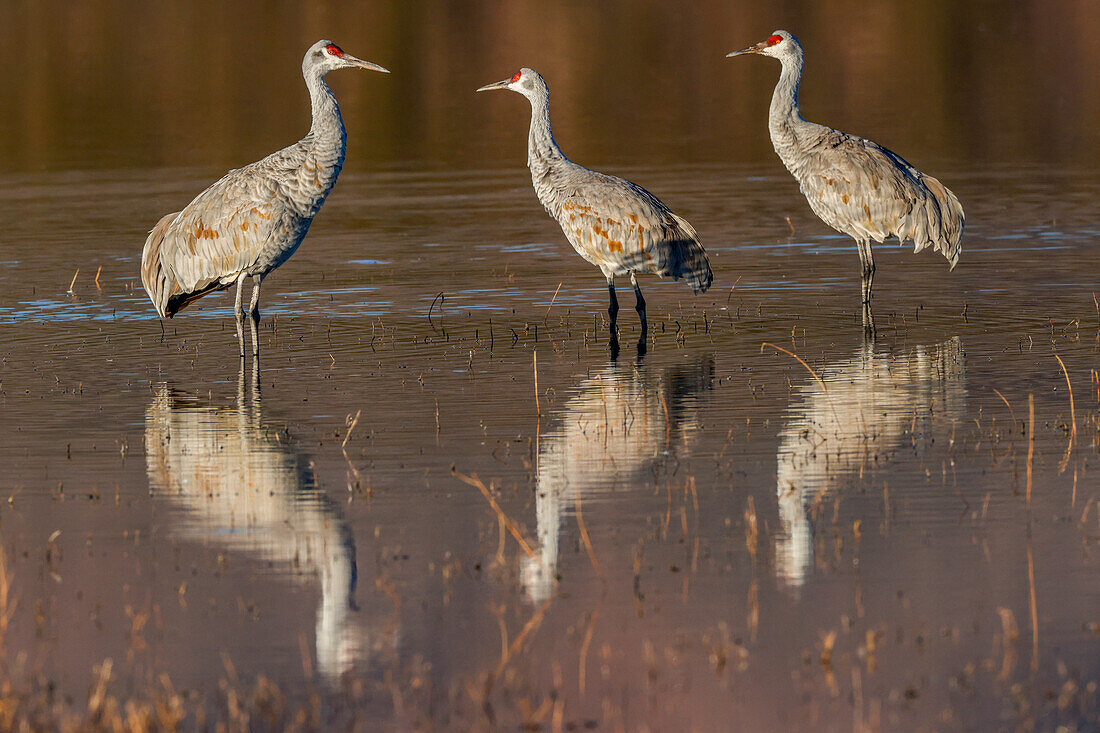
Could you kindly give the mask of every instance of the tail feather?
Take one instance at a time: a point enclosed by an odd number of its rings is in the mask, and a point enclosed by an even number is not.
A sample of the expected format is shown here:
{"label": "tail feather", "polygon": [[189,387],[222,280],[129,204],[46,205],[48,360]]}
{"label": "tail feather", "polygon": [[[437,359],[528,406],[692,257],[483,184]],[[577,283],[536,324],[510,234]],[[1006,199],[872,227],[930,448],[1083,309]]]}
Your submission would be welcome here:
{"label": "tail feather", "polygon": [[162,217],[150,232],[143,249],[141,268],[142,281],[146,291],[158,313],[162,317],[170,317],[174,311],[168,312],[169,300],[174,290],[178,292],[178,287],[164,268],[161,261],[161,249],[167,229],[180,212],[175,212]]}
{"label": "tail feather", "polygon": [[171,317],[195,301],[207,294],[227,289],[230,285],[216,280],[203,287],[193,291],[185,293],[178,293],[169,297],[166,304],[165,312],[167,317]]}
{"label": "tail feather", "polygon": [[939,252],[949,261],[951,270],[957,265],[961,251],[961,240],[965,219],[961,204],[956,196],[937,179],[923,174],[921,180],[930,195],[918,202],[910,216],[910,225],[908,235],[914,242],[914,250],[918,252],[931,245],[935,251]]}
{"label": "tail feather", "polygon": [[675,279],[684,278],[696,294],[704,292],[710,287],[713,277],[707,254],[699,242],[694,228],[684,219],[676,215],[672,214],[685,236],[672,243],[672,252],[667,273]]}
{"label": "tail feather", "polygon": [[167,230],[180,212],[165,215],[152,229],[143,248],[141,271],[143,284],[160,317],[170,318],[194,301],[209,293],[226,289],[231,284],[216,280],[200,285],[190,290],[185,290],[164,265],[162,254],[162,247]]}

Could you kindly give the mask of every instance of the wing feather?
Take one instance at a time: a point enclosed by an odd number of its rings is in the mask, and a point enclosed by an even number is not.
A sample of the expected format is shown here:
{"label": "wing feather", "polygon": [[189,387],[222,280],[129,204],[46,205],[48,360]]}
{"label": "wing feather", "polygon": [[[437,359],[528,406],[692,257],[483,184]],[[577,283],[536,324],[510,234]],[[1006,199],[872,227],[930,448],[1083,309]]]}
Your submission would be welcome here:
{"label": "wing feather", "polygon": [[151,232],[143,250],[142,265],[143,282],[160,315],[169,317],[203,294],[226,288],[243,272],[256,264],[264,247],[276,232],[285,231],[288,223],[287,208],[278,183],[259,163],[231,171],[200,194],[183,211],[163,217]]}
{"label": "wing feather", "polygon": [[630,272],[652,273],[677,279],[684,278],[696,292],[705,291],[711,283],[712,275],[708,259],[695,231],[688,222],[675,214],[649,191],[623,179],[582,169],[583,173],[574,177],[556,215],[569,241],[585,259],[601,268],[608,275],[626,274]]}
{"label": "wing feather", "polygon": [[963,209],[956,196],[938,180],[922,173],[895,153],[871,141],[830,129],[806,156],[798,171],[800,186],[814,212],[830,226],[859,240],[881,242],[891,235],[902,241],[912,240],[917,253],[929,246],[943,254],[954,268],[961,250],[960,241],[964,223]]}

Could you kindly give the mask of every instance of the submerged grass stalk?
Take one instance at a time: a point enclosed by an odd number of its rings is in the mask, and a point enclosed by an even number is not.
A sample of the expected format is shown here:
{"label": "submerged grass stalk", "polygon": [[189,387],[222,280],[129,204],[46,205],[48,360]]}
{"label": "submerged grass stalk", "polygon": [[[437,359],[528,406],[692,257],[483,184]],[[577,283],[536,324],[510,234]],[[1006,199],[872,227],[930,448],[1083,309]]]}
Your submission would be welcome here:
{"label": "submerged grass stalk", "polygon": [[541,408],[539,400],[538,378],[537,365],[537,351],[533,351],[533,362],[534,384],[534,393],[536,405],[536,409],[538,417],[541,417]]}
{"label": "submerged grass stalk", "polygon": [[1076,429],[1075,406],[1071,382],[1067,371],[1063,361],[1057,354],[1054,354],[1060,365],[1064,374],[1069,392],[1071,411],[1071,422],[1070,435],[1065,454],[1059,466],[1059,474],[1063,473],[1067,467],[1076,437]]}
{"label": "submerged grass stalk", "polygon": [[563,282],[559,282],[559,283],[545,314],[544,315],[543,322],[545,323],[555,301],[559,291],[562,286]]}
{"label": "submerged grass stalk", "polygon": [[456,472],[454,473],[461,481],[477,488],[488,501],[499,519],[517,541],[527,556],[533,556],[535,552],[524,538],[515,523],[504,512],[483,482],[475,475],[469,476]]}
{"label": "submerged grass stalk", "polygon": [[993,390],[1002,400],[1010,411],[1012,417],[1015,430],[1017,424],[1017,420],[1015,416],[1014,411],[1009,402],[1000,391],[993,387]]}
{"label": "submerged grass stalk", "polygon": [[1028,507],[1030,507],[1032,483],[1033,462],[1035,433],[1035,421],[1034,398],[1033,394],[1029,393],[1028,398],[1029,411],[1028,424],[1028,450],[1026,464],[1026,489],[1025,500]]}

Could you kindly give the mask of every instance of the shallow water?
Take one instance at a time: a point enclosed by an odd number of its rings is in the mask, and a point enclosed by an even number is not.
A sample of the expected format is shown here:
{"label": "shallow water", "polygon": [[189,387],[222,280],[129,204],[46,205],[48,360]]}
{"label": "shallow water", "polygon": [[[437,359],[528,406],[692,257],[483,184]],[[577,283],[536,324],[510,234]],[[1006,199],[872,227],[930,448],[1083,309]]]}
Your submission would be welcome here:
{"label": "shallow water", "polygon": [[[1092,159],[1057,142],[1095,135],[1085,115],[1049,119],[1043,155],[953,98],[1004,73],[984,60],[929,93],[944,116],[926,133],[915,121],[870,110],[864,132],[894,131],[901,151],[951,185],[968,211],[963,256],[954,273],[936,256],[889,244],[876,246],[876,340],[863,338],[855,245],[818,222],[767,146],[762,116],[775,69],[755,58],[725,75],[751,103],[743,147],[714,148],[719,132],[692,117],[676,150],[637,154],[581,103],[607,91],[589,78],[555,45],[545,62],[559,64],[563,148],[650,188],[696,226],[717,274],[711,291],[695,298],[683,284],[642,279],[651,318],[648,355],[637,355],[637,319],[622,288],[622,353],[609,358],[603,278],[573,253],[534,199],[523,157],[525,110],[518,98],[416,99],[425,119],[454,115],[454,126],[370,129],[381,77],[334,82],[351,123],[349,163],[300,251],[264,284],[261,364],[238,369],[230,294],[207,297],[163,325],[155,317],[136,272],[146,230],[224,171],[293,138],[298,127],[280,118],[203,148],[176,122],[135,120],[141,130],[92,141],[55,132],[9,155],[0,178],[0,466],[0,534],[5,561],[0,586],[3,673],[16,689],[49,689],[50,709],[84,711],[104,660],[111,659],[109,693],[122,702],[180,693],[189,723],[233,717],[242,700],[262,728],[263,695],[276,686],[287,711],[313,708],[314,719],[396,727],[584,727],[642,729],[931,729],[1097,727],[1100,674],[1100,484],[1093,475],[1100,448],[1099,182]],[[514,61],[467,51],[437,86],[482,84],[508,74]],[[641,147],[667,138],[669,121],[629,94]],[[820,64],[817,118],[856,115]],[[833,71],[848,82],[899,52],[873,44]],[[107,131],[130,111],[59,90]],[[719,54],[756,40],[776,24],[724,33]],[[1006,77],[1004,94],[1051,93],[1038,76]],[[1050,15],[1078,18],[1067,34],[1090,27],[1096,13],[1066,1]],[[942,134],[970,121],[975,142],[960,150]],[[1017,18],[1002,16],[1014,45],[1029,49]],[[448,37],[450,20],[428,14],[425,31]],[[272,68],[256,83],[281,89],[288,74]],[[105,76],[105,46],[81,50]],[[1079,69],[1096,66],[1092,48],[1074,48]],[[931,68],[946,68],[958,49],[928,56]],[[183,44],[181,63],[201,69],[195,50]],[[464,22],[485,34],[496,22],[481,16]],[[686,77],[686,98],[702,94],[702,79]],[[202,78],[181,71],[179,95]],[[576,7],[545,21],[568,27]],[[651,29],[665,9],[632,21]],[[706,19],[693,10],[684,22],[700,30]],[[829,34],[820,18],[801,35]],[[370,58],[390,67],[380,41]],[[506,48],[533,43],[518,31]],[[901,15],[873,20],[885,30]]]}
{"label": "shallow water", "polygon": [[[1003,172],[1004,185],[1029,188],[1031,204],[990,216],[1001,198],[961,171],[952,177],[973,213],[963,263],[952,274],[935,258],[880,246],[875,342],[865,342],[859,325],[854,251],[811,221],[783,176],[715,166],[707,171],[654,168],[629,173],[691,206],[719,273],[712,291],[695,298],[679,284],[649,282],[650,353],[637,357],[635,314],[622,311],[622,354],[609,360],[601,279],[572,255],[532,204],[521,169],[459,176],[389,173],[344,177],[302,251],[265,285],[259,390],[249,367],[238,374],[227,295],[208,298],[160,329],[136,278],[135,226],[72,216],[66,238],[81,270],[70,296],[54,250],[34,245],[50,196],[83,200],[88,211],[126,198],[142,222],[201,184],[201,176],[179,173],[177,187],[149,197],[141,174],[44,177],[41,207],[22,203],[24,180],[0,182],[3,207],[22,210],[2,277],[4,506],[0,518],[17,606],[4,642],[11,666],[39,672],[76,700],[85,695],[93,666],[111,657],[116,692],[136,694],[163,674],[216,709],[221,678],[251,684],[261,673],[292,697],[307,683],[339,711],[350,679],[368,685],[355,705],[394,722],[422,716],[503,724],[530,720],[715,727],[735,717],[757,727],[966,727],[988,719],[1093,721],[1097,664],[1097,492],[1096,281],[1091,236],[1100,223],[1066,202],[1093,195],[1091,175],[1051,175],[1043,186],[1025,171]],[[1028,505],[1028,395],[1036,409]],[[1076,437],[1058,355],[1074,386]],[[744,223],[758,203],[780,223]],[[466,476],[488,488],[505,522]],[[1050,213],[1059,222],[1035,222],[1031,206]],[[445,226],[413,211],[447,212]],[[708,201],[754,202],[722,210]],[[476,697],[494,679],[486,709]]]}

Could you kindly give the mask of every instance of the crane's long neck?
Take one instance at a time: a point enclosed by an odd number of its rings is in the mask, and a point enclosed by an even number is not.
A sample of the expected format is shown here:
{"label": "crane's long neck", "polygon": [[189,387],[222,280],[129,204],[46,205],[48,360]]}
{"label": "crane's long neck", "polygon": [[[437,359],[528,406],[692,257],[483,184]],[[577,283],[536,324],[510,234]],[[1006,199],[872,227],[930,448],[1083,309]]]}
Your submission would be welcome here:
{"label": "crane's long neck", "polygon": [[795,53],[782,57],[782,72],[772,95],[769,116],[769,131],[775,149],[789,169],[791,165],[787,158],[796,151],[801,133],[805,132],[809,125],[801,116],[798,101],[798,94],[803,64],[802,53]]}
{"label": "crane's long neck", "polygon": [[316,179],[321,183],[326,195],[335,183],[345,157],[347,136],[337,100],[325,81],[322,73],[315,71],[305,76],[311,99],[312,122],[310,130],[303,142],[307,143],[308,157],[320,172]]}
{"label": "crane's long neck", "polygon": [[529,96],[532,112],[529,136],[529,147],[528,164],[536,193],[545,207],[552,213],[557,209],[556,190],[551,181],[554,169],[567,159],[558,146],[553,136],[549,116],[549,93],[545,90],[537,90]]}

